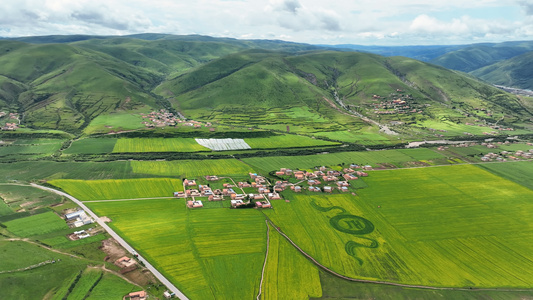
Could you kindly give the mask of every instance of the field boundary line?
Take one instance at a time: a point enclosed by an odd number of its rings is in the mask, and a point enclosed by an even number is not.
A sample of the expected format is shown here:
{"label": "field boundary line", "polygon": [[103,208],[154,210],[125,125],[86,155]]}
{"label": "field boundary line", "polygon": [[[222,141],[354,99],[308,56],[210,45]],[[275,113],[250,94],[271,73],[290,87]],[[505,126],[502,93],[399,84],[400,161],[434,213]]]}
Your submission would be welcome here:
{"label": "field boundary line", "polygon": [[259,290],[259,292],[256,299],[259,300],[262,293],[262,287],[264,278],[264,274],[267,262],[268,255],[269,251],[269,238],[270,226],[267,219],[265,219],[265,222],[267,226],[267,245],[264,263],[263,265],[260,283]]}
{"label": "field boundary line", "polygon": [[184,300],[188,300],[188,297],[184,294],[172,283],[162,274],[149,262],[145,258],[138,254],[136,250],[131,246],[119,235],[107,224],[102,220],[91,210],[82,202],[76,198],[71,195],[61,191],[51,188],[43,186],[33,183],[31,183],[30,186],[49,191],[65,197],[71,200],[79,206],[89,215],[103,228],[124,248],[133,255],[137,255],[137,259],[145,265],[148,270],[152,272],[157,279],[180,299]]}
{"label": "field boundary line", "polygon": [[284,233],[265,215],[267,217],[267,221],[275,228],[277,232],[281,235],[290,243],[301,253],[310,260],[317,266],[323,270],[337,277],[350,281],[355,282],[394,286],[410,288],[415,288],[433,290],[445,290],[468,291],[490,291],[513,292],[529,292],[533,291],[533,288],[529,289],[525,288],[509,289],[511,288],[478,288],[444,287],[429,286],[419,285],[414,285],[391,282],[386,281],[372,280],[354,278],[345,276],[334,271],[325,266],[320,263],[310,255],[303,250]]}

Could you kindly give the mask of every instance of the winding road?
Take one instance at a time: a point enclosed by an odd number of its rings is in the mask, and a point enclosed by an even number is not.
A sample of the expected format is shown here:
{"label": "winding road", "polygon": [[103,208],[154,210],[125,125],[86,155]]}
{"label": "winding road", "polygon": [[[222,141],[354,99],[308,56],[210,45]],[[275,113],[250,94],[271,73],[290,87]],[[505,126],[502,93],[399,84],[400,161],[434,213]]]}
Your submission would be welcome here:
{"label": "winding road", "polygon": [[137,259],[141,262],[153,273],[155,277],[180,299],[185,300],[189,299],[175,286],[167,279],[154,267],[146,260],[142,256],[138,255],[135,249],[132,247],[111,228],[103,221],[100,218],[78,199],[66,193],[47,187],[31,183],[30,185],[37,188],[51,192],[66,197],[74,202],[78,205],[98,223],[103,228],[123,247],[132,254],[137,254]]}

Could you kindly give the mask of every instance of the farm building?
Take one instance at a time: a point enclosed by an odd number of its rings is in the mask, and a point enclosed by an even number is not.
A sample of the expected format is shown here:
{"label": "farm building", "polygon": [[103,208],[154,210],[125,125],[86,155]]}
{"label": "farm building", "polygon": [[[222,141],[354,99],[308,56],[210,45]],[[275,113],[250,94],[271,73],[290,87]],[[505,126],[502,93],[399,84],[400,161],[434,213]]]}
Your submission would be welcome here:
{"label": "farm building", "polygon": [[199,208],[203,207],[203,205],[202,201],[196,200],[198,201],[187,201],[187,206],[190,208]]}
{"label": "farm building", "polygon": [[346,180],[355,180],[359,178],[352,174],[344,174],[343,177]]}
{"label": "farm building", "polygon": [[331,186],[324,186],[324,192],[326,192],[331,193],[333,189],[332,188]]}
{"label": "farm building", "polygon": [[271,208],[271,204],[265,201],[259,202],[260,201],[256,202],[256,207],[261,208]]}
{"label": "farm building", "polygon": [[174,197],[181,198],[186,197],[186,196],[185,192],[181,191],[177,191],[179,192],[174,192]]}
{"label": "farm building", "polygon": [[136,261],[131,258],[127,257],[128,256],[123,256],[115,261],[115,264],[120,267],[128,267],[132,266],[136,264]]}
{"label": "farm building", "polygon": [[135,292],[129,293],[126,297],[125,295],[124,299],[135,300],[143,300],[147,299],[147,293],[144,291],[138,291],[140,292]]}
{"label": "farm building", "polygon": [[291,186],[291,190],[293,190],[295,192],[301,192],[302,189],[301,186]]}
{"label": "farm building", "polygon": [[277,200],[281,199],[280,195],[277,193],[268,193],[268,199],[273,200]]}
{"label": "farm building", "polygon": [[194,186],[196,185],[196,181],[195,180],[191,180],[185,179],[183,182],[184,185],[187,186]]}
{"label": "farm building", "polygon": [[80,227],[84,225],[90,224],[94,222],[94,220],[88,216],[87,215],[84,210],[80,210],[75,212],[67,214],[65,216],[66,221],[70,223],[75,227]]}
{"label": "farm building", "polygon": [[206,180],[211,181],[216,181],[220,179],[218,177],[213,175],[214,176],[208,176],[210,175],[206,176],[205,175]]}
{"label": "farm building", "polygon": [[235,208],[236,207],[243,205],[244,205],[244,202],[241,200],[231,200],[230,203],[231,203],[231,207]]}
{"label": "farm building", "polygon": [[219,195],[210,195],[208,198],[209,201],[221,201],[223,200],[223,196]]}

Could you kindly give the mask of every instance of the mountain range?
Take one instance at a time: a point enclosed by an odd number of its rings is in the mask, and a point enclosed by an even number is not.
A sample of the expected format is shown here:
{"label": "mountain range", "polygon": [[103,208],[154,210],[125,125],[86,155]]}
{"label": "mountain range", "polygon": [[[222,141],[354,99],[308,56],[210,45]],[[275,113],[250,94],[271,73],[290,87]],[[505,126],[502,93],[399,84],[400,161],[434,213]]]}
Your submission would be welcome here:
{"label": "mountain range", "polygon": [[[519,61],[528,60],[533,42],[486,45],[388,48],[387,53],[375,46],[373,51],[391,55],[403,50],[405,55],[388,57],[371,53],[371,47],[355,51],[339,46],[331,47],[267,40],[241,40],[200,36],[179,36],[159,34],[140,34],[125,37],[107,36],[64,36],[30,37],[0,40],[0,110],[17,111],[23,115],[23,123],[28,127],[80,132],[100,116],[129,111],[145,111],[164,108],[177,111],[191,118],[222,123],[271,129],[279,129],[290,125],[304,132],[351,130],[374,124],[395,121],[408,124],[420,124],[434,120],[453,119],[455,123],[478,119],[505,124],[521,123],[532,117],[530,100],[510,95],[463,72],[470,72],[485,81],[505,85],[512,79],[512,86],[527,88],[531,78],[529,68]],[[394,110],[380,109],[390,101],[406,101],[410,104],[394,105]],[[428,62],[408,58],[407,51],[413,56],[424,57]]]}

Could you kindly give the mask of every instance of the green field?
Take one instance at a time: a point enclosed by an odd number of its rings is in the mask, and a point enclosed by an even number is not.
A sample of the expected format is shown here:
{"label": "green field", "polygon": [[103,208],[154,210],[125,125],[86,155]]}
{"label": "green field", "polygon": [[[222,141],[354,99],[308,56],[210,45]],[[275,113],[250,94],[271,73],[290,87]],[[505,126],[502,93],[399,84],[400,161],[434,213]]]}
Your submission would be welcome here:
{"label": "green field", "polygon": [[53,180],[48,182],[51,184],[61,188],[71,195],[82,201],[87,200],[103,200],[122,199],[145,198],[172,197],[174,191],[179,191],[183,190],[182,182],[178,179],[164,178],[147,178],[143,179],[115,180],[97,180],[93,181],[77,180]]}
{"label": "green field", "polygon": [[86,138],[78,140],[72,142],[71,146],[63,151],[64,154],[93,154],[108,153],[112,152],[115,145],[117,139],[109,138]]}
{"label": "green field", "polygon": [[14,143],[10,145],[4,145],[0,146],[0,156],[5,156],[17,154],[50,154],[55,152],[60,149],[64,141],[60,140],[34,140],[32,141],[27,141],[32,143],[21,143],[26,141],[22,141],[19,143]]}
{"label": "green field", "polygon": [[64,220],[62,219],[53,212],[50,211],[45,213],[18,219],[10,221],[4,223],[9,231],[16,235],[20,237],[28,237],[47,233],[62,229],[67,229],[68,227]]}
{"label": "green field", "polygon": [[309,137],[298,135],[278,135],[274,136],[261,138],[248,138],[244,141],[253,149],[270,149],[287,148],[306,147],[335,145],[339,145],[341,143],[327,141],[318,139],[314,139]]}
{"label": "green field", "polygon": [[497,175],[508,179],[518,183],[529,188],[533,190],[533,161],[518,161],[520,162],[504,163],[478,164],[478,167],[489,171]]}
{"label": "green field", "polygon": [[113,153],[130,152],[189,152],[210,151],[210,149],[200,145],[196,142],[194,138],[132,138],[130,139],[122,138],[118,139],[113,149]]}
{"label": "green field", "polygon": [[98,133],[106,133],[112,131],[116,131],[114,132],[125,130],[139,129],[144,127],[144,125],[140,123],[144,120],[136,113],[114,113],[112,114],[103,114],[98,116],[84,129],[84,133],[88,135]]}
{"label": "green field", "polygon": [[[301,247],[323,264],[342,274],[354,277],[433,286],[478,287],[530,287],[533,279],[533,260],[527,255],[533,248],[527,237],[533,233],[529,226],[533,204],[527,200],[533,198],[533,191],[473,166],[456,166],[371,172],[366,181],[369,187],[358,191],[359,197],[344,195],[306,197],[296,196],[290,203],[278,202],[275,210],[266,211],[270,218]],[[367,233],[357,228],[372,228],[373,232]],[[317,236],[326,242],[315,243]],[[362,221],[360,216],[369,221],[372,226]],[[317,210],[313,203],[322,208]],[[343,217],[350,214],[357,217]]]}
{"label": "green field", "polygon": [[318,268],[303,256],[277,232],[274,228],[270,228],[269,251],[265,271],[262,292],[262,299],[268,300],[281,299],[307,299],[310,297],[320,297],[322,292]]}
{"label": "green field", "polygon": [[[159,199],[157,200],[108,202],[95,202],[87,204],[96,214],[109,216],[113,221],[110,225],[181,290],[192,299],[214,299],[222,295],[228,299],[251,299],[257,295],[266,245],[266,227],[263,217],[255,210],[209,209],[191,210],[187,209],[183,200],[179,199],[168,200]],[[229,277],[228,270],[232,270]]]}
{"label": "green field", "polygon": [[0,184],[0,197],[3,201],[0,200],[0,216],[7,214],[8,213],[2,213],[2,207],[9,207],[13,211],[31,211],[38,208],[61,202],[61,196],[36,188],[30,186],[10,185],[6,185]]}
{"label": "green field", "polygon": [[132,161],[131,165],[134,173],[143,174],[147,174],[163,176],[171,176],[194,177],[209,175],[231,175],[235,174],[240,175],[247,174],[253,171],[253,169],[244,163],[234,159],[213,159],[209,160],[191,160],[169,161]]}
{"label": "green field", "polygon": [[381,163],[397,163],[418,160],[397,150],[383,150],[381,151],[353,152],[344,152],[325,154],[302,156],[287,156],[265,157],[246,158],[242,160],[251,165],[254,169],[261,170],[268,172],[282,168],[300,169],[311,168],[317,166],[331,166],[331,165],[356,163],[362,165],[370,164],[375,165]]}

